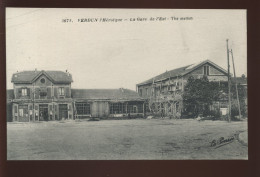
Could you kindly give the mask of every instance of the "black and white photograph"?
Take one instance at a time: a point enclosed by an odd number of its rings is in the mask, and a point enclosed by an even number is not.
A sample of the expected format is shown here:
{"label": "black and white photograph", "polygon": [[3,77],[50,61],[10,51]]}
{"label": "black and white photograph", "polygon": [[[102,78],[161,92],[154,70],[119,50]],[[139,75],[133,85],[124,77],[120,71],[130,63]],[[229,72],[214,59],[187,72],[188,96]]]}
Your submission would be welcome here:
{"label": "black and white photograph", "polygon": [[248,160],[248,103],[247,80],[247,13],[246,9],[131,9],[81,8],[15,8],[7,7],[6,12],[6,86],[7,160]]}

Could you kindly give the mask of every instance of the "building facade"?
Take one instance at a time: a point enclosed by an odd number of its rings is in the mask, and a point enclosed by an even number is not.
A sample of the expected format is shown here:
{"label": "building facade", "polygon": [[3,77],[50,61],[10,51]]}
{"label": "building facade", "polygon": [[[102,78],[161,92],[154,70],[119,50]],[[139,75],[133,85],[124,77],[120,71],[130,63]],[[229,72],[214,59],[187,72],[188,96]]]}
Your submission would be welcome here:
{"label": "building facade", "polygon": [[68,119],[73,119],[73,101],[71,97],[71,88],[72,78],[71,74],[67,72],[55,71],[28,71],[18,72],[13,74],[12,78],[14,97],[12,101],[12,121],[21,121],[25,122],[32,121],[42,121]]}
{"label": "building facade", "polygon": [[108,118],[109,117],[143,117],[145,113],[145,99],[139,96],[137,92],[127,89],[119,88],[121,89],[71,89],[72,75],[66,71],[67,72],[57,71],[36,71],[26,71],[14,73],[12,77],[13,89],[11,90],[7,90],[7,121],[29,122],[32,121],[45,121],[83,118],[90,117]]}
{"label": "building facade", "polygon": [[102,118],[115,117],[130,117],[128,118],[137,117],[144,117],[145,111],[145,99],[139,96],[137,92],[128,89],[121,88],[117,89],[72,89],[72,96],[74,100],[75,108],[75,118],[96,117]]}
{"label": "building facade", "polygon": [[168,71],[136,85],[136,88],[140,96],[147,99],[148,101],[147,107],[147,111],[157,114],[163,114],[163,115],[176,117],[180,116],[183,107],[182,104],[182,94],[184,91],[184,87],[189,77],[200,78],[206,75],[209,81],[223,83],[227,83],[228,79],[228,75],[227,71],[222,68],[209,60],[205,60],[205,61]]}

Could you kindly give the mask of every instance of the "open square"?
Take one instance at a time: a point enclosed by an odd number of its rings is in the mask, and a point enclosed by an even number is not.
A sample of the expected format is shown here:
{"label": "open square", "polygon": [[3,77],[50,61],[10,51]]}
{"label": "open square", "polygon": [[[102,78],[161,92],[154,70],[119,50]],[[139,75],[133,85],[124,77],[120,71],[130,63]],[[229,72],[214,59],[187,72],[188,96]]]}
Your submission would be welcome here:
{"label": "open square", "polygon": [[[185,159],[247,159],[248,146],[239,139],[239,134],[243,133],[243,137],[247,138],[247,121],[232,122],[230,123],[223,121],[199,121],[192,119],[153,119],[149,120],[145,119],[133,119],[131,120],[112,120],[90,121],[80,120],[82,121],[56,121],[33,123],[7,123],[7,159],[10,160],[132,160],[137,159],[162,160],[166,159],[170,160]],[[232,141],[219,146],[211,146],[212,140],[217,140],[224,136],[225,140],[231,136],[236,138]]]}

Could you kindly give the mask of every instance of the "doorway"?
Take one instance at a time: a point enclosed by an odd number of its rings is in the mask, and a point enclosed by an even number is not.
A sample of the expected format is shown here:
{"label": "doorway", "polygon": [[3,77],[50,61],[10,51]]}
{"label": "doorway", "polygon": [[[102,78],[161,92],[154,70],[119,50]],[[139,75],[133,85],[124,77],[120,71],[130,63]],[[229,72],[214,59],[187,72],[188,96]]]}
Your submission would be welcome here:
{"label": "doorway", "polygon": [[18,107],[19,111],[19,121],[22,122],[29,122],[28,109],[28,105],[19,105],[19,109]]}
{"label": "doorway", "polygon": [[59,120],[64,119],[68,119],[68,105],[66,104],[59,104]]}
{"label": "doorway", "polygon": [[48,104],[40,104],[39,107],[39,120],[42,121],[48,121]]}

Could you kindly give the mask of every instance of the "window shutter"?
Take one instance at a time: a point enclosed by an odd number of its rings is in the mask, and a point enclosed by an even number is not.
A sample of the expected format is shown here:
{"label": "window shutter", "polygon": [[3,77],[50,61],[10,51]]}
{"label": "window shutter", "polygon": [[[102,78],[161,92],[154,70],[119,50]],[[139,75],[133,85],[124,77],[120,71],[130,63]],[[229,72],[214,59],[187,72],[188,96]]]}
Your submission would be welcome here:
{"label": "window shutter", "polygon": [[39,99],[40,98],[40,94],[39,96],[40,92],[40,90],[41,89],[37,88],[35,90],[35,99]]}
{"label": "window shutter", "polygon": [[66,87],[64,91],[65,91],[66,98],[70,98],[69,88],[70,89],[69,87]]}
{"label": "window shutter", "polygon": [[47,98],[50,99],[51,99],[51,88],[48,87],[47,90]]}
{"label": "window shutter", "polygon": [[22,89],[20,88],[18,88],[18,98],[20,98],[22,93]]}
{"label": "window shutter", "polygon": [[54,90],[54,97],[57,98],[58,98],[58,88],[55,87]]}
{"label": "window shutter", "polygon": [[31,97],[30,96],[30,88],[27,88],[27,96]]}

